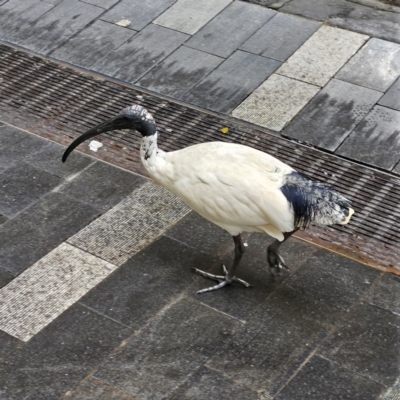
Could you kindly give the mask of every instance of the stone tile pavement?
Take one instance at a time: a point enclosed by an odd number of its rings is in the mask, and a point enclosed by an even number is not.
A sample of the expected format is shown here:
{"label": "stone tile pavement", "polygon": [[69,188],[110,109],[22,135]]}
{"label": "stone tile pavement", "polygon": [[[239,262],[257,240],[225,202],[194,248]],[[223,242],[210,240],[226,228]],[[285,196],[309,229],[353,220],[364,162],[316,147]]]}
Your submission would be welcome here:
{"label": "stone tile pavement", "polygon": [[[397,399],[400,392],[400,336],[399,277],[379,271],[297,239],[290,240],[282,250],[291,271],[274,280],[265,269],[265,251],[269,238],[254,234],[246,236],[246,250],[239,276],[253,284],[251,289],[236,286],[199,296],[195,292],[209,283],[192,272],[194,267],[216,272],[233,258],[230,236],[193,213],[175,197],[143,177],[75,152],[65,165],[60,163],[63,147],[31,134],[27,125],[13,126],[0,114],[0,364],[0,399],[339,399]],[[366,2],[297,0],[276,2],[262,0],[268,7],[240,1],[158,0],[150,2],[135,0],[0,0],[0,40],[51,58],[211,111],[230,115],[311,145],[395,174],[400,174],[399,130],[400,114],[400,14],[397,8],[377,1],[372,8]]]}

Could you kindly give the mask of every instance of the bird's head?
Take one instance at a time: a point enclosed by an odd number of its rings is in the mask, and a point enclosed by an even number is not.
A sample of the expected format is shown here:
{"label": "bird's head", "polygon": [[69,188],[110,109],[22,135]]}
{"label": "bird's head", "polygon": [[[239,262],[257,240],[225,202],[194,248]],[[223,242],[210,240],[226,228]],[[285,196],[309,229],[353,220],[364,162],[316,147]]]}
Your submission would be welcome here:
{"label": "bird's head", "polygon": [[83,134],[73,141],[63,154],[62,161],[65,162],[72,151],[80,144],[86,140],[105,132],[121,129],[134,129],[140,132],[144,136],[150,136],[156,134],[156,124],[154,119],[150,113],[143,107],[139,105],[134,105],[123,109],[116,117],[114,117],[101,123]]}

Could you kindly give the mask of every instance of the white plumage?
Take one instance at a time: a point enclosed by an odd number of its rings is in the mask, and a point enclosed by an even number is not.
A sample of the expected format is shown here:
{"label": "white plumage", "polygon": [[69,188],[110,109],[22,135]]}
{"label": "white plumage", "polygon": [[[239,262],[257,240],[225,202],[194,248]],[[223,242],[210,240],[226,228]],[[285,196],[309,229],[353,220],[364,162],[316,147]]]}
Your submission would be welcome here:
{"label": "white plumage", "polygon": [[64,162],[72,150],[85,140],[107,131],[126,128],[137,129],[143,136],[140,152],[142,161],[151,178],[183,199],[186,204],[205,218],[229,232],[233,237],[235,244],[235,259],[229,270],[224,267],[225,276],[213,275],[197,270],[201,275],[217,280],[219,284],[210,288],[204,289],[200,293],[220,288],[235,280],[249,287],[249,284],[235,277],[235,272],[244,251],[240,236],[240,232],[265,232],[277,240],[268,247],[267,260],[272,273],[278,273],[281,267],[286,267],[278,251],[280,244],[299,228],[304,228],[312,224],[321,224],[348,223],[353,212],[348,200],[322,183],[311,181],[274,157],[249,147],[232,143],[212,142],[195,145],[173,152],[165,152],[157,148],[157,133],[154,119],[147,110],[140,106],[133,106],[125,109],[116,117],[99,125],[82,135],[71,144],[63,156]]}

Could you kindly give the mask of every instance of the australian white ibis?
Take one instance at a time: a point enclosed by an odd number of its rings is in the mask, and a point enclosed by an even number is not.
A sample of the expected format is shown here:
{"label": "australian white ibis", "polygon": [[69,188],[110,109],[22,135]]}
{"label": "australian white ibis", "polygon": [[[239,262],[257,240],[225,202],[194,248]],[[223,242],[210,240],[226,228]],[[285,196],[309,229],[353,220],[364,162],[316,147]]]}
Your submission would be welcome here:
{"label": "australian white ibis", "polygon": [[310,180],[279,160],[265,153],[243,145],[219,142],[212,142],[194,145],[180,150],[166,153],[157,147],[157,133],[155,120],[143,106],[133,105],[122,110],[117,116],[98,125],[77,138],[65,151],[61,161],[65,162],[69,154],[82,142],[101,133],[118,129],[135,129],[142,134],[140,153],[142,162],[151,178],[183,199],[186,204],[205,218],[227,231],[233,238],[235,246],[235,256],[232,264],[228,271],[223,265],[224,275],[214,275],[195,269],[199,273],[220,283],[197,293],[219,289],[235,281],[249,287],[248,283],[236,277],[236,270],[244,252],[244,247],[240,236],[241,232],[265,232],[276,239],[267,249],[267,262],[272,274],[277,274],[283,266],[287,268],[278,252],[280,245],[297,230],[305,228],[311,225],[347,224],[354,212],[347,199],[324,184]]}

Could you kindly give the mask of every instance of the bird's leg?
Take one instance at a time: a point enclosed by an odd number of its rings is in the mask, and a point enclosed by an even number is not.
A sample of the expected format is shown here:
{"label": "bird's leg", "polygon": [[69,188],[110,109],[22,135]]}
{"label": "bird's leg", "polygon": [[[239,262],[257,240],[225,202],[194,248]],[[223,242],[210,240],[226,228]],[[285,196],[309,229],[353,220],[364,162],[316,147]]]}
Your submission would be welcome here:
{"label": "bird's leg", "polygon": [[267,253],[267,260],[269,267],[270,273],[273,275],[281,275],[281,269],[284,268],[288,269],[284,262],[283,258],[278,254],[279,247],[294,233],[299,229],[295,229],[294,231],[290,232],[283,233],[284,237],[284,241],[275,240],[272,244],[268,246]]}
{"label": "bird's leg", "polygon": [[199,270],[195,268],[196,272],[205,277],[215,280],[219,282],[219,284],[196,292],[199,294],[219,289],[233,282],[238,282],[242,284],[247,287],[250,287],[251,285],[244,281],[238,278],[236,278],[235,273],[243,254],[245,250],[240,234],[233,237],[235,245],[235,255],[234,260],[229,270],[226,269],[225,265],[222,265],[224,272],[225,276],[219,275],[215,275]]}

